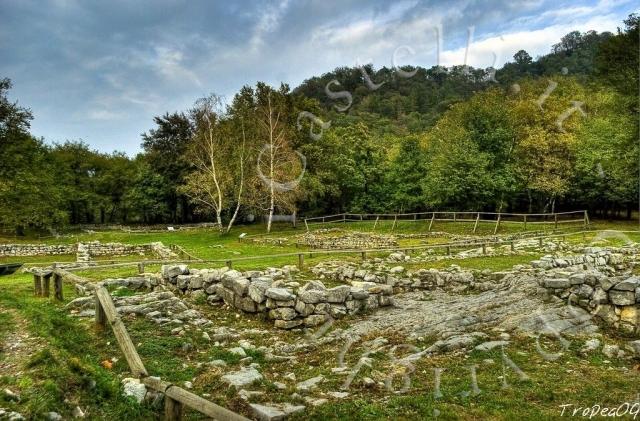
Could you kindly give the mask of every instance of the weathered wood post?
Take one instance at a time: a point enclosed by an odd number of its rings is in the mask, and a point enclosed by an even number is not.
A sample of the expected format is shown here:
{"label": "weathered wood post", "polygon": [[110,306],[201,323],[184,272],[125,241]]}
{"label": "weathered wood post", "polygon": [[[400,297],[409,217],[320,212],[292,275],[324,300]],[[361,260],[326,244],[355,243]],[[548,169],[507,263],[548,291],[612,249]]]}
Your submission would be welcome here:
{"label": "weathered wood post", "polygon": [[558,224],[558,215],[556,212],[554,215],[554,231],[557,230]]}
{"label": "weathered wood post", "polygon": [[379,220],[379,214],[376,218],[374,225],[373,230],[375,230]]}
{"label": "weathered wood post", "polygon": [[589,223],[589,220],[587,210],[585,210],[584,213],[584,228],[588,228],[587,227]]}
{"label": "weathered wood post", "polygon": [[473,231],[474,235],[475,234],[477,229],[480,218],[480,212],[478,212],[477,215],[474,226]]}
{"label": "weathered wood post", "polygon": [[141,274],[145,272],[145,264],[142,262],[141,262],[137,264],[138,269],[138,273]]}
{"label": "weathered wood post", "polygon": [[429,233],[431,231],[432,227],[435,217],[435,211],[434,213],[433,211],[432,216],[428,229]]}
{"label": "weathered wood post", "polygon": [[524,221],[523,219],[524,225],[524,229],[522,230],[526,231],[527,229],[527,216],[525,213],[524,217]]}
{"label": "weathered wood post", "polygon": [[42,290],[42,296],[47,297],[51,296],[50,295],[50,279],[52,275],[53,274],[49,273],[44,275],[43,279]]}
{"label": "weathered wood post", "polygon": [[482,246],[482,252],[483,254],[487,254],[487,250],[486,247],[487,247],[486,243],[483,243]]}
{"label": "weathered wood post", "polygon": [[395,214],[394,217],[394,222],[392,226],[392,230],[391,228],[392,232],[395,228],[397,223],[397,214]]}
{"label": "weathered wood post", "polygon": [[457,220],[457,214],[454,210],[453,215],[453,221],[456,222]]}
{"label": "weathered wood post", "polygon": [[233,264],[232,260],[227,260],[226,262],[226,266],[230,269],[232,269]]}
{"label": "weathered wood post", "polygon": [[364,251],[361,252],[361,257],[362,261],[365,261],[366,259],[366,252]]}
{"label": "weathered wood post", "polygon": [[543,247],[543,239],[541,236],[539,239],[539,246],[542,247]]}
{"label": "weathered wood post", "polygon": [[495,228],[494,229],[494,235],[498,233],[496,232],[498,231],[501,219],[501,213],[498,213],[498,216]]}
{"label": "weathered wood post", "polygon": [[181,421],[183,413],[183,404],[180,402],[169,397],[165,395],[165,421]]}
{"label": "weathered wood post", "polygon": [[306,217],[304,220],[305,226],[307,231],[309,231],[309,228],[308,223]]}
{"label": "weathered wood post", "polygon": [[298,255],[298,268],[301,270],[303,270],[304,266],[304,254],[300,253]]}
{"label": "weathered wood post", "polygon": [[34,276],[34,295],[37,296],[42,296],[42,276],[39,274],[34,273],[33,278]]}
{"label": "weathered wood post", "polygon": [[97,294],[94,294],[95,302],[95,321],[96,327],[100,329],[104,329],[107,325],[107,317],[103,307],[100,302],[100,300]]}
{"label": "weathered wood post", "polygon": [[449,245],[447,245],[446,248],[446,255],[451,255],[451,249]]}
{"label": "weathered wood post", "polygon": [[512,252],[515,251],[515,245],[513,239],[510,243],[510,248]]}
{"label": "weathered wood post", "polygon": [[64,299],[63,294],[63,280],[61,276],[57,273],[55,273],[54,276],[54,287],[55,299],[61,301],[65,300]]}

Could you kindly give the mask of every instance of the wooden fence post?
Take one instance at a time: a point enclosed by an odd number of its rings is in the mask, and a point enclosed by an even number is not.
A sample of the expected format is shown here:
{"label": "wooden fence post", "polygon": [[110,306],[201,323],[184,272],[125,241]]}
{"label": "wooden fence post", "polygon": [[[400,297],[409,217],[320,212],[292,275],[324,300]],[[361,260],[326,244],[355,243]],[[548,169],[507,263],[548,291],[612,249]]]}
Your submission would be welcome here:
{"label": "wooden fence post", "polygon": [[457,220],[457,214],[454,210],[453,215],[453,221],[456,222]]}
{"label": "wooden fence post", "polygon": [[554,231],[556,231],[558,226],[558,216],[556,212],[554,215]]}
{"label": "wooden fence post", "polygon": [[429,233],[431,231],[433,222],[434,222],[435,216],[435,211],[434,213],[433,211],[432,216],[428,229]]}
{"label": "wooden fence post", "polygon": [[141,262],[142,263],[138,263],[138,273],[141,274],[145,272],[145,264]]}
{"label": "wooden fence post", "polygon": [[510,248],[512,252],[515,251],[515,245],[513,239],[510,243]]}
{"label": "wooden fence post", "polygon": [[543,245],[543,238],[541,238],[543,237],[539,238],[539,246],[542,247]]}
{"label": "wooden fence post", "polygon": [[482,252],[483,254],[487,254],[486,243],[483,243],[482,246]]}
{"label": "wooden fence post", "polygon": [[227,260],[229,261],[226,261],[226,266],[230,269],[232,269],[233,262],[231,260]]}
{"label": "wooden fence post", "polygon": [[524,218],[524,231],[528,230],[527,229],[527,216],[525,213]]}
{"label": "wooden fence post", "polygon": [[501,219],[501,213],[498,213],[498,216],[495,228],[494,229],[494,235],[498,233],[496,232],[498,231]]}
{"label": "wooden fence post", "polygon": [[58,273],[54,274],[54,289],[55,299],[60,301],[64,301],[63,292],[63,280],[61,276]]}
{"label": "wooden fence post", "polygon": [[480,218],[480,212],[478,212],[477,215],[476,220],[474,226],[473,232],[475,235],[477,228]]}
{"label": "wooden fence post", "polygon": [[304,266],[304,255],[301,253],[299,253],[298,256],[298,268],[301,270],[303,270]]}
{"label": "wooden fence post", "polygon": [[365,261],[366,259],[366,252],[364,251],[362,251],[361,254],[362,261]]}
{"label": "wooden fence post", "polygon": [[42,276],[38,274],[34,274],[34,295],[37,296],[42,296]]}
{"label": "wooden fence post", "polygon": [[394,221],[393,225],[391,229],[393,231],[395,229],[397,222],[397,214],[395,214],[394,217]]}
{"label": "wooden fence post", "polygon": [[43,289],[42,295],[45,297],[49,297],[50,295],[50,279],[52,275],[51,273],[44,275],[44,279],[42,287]]}
{"label": "wooden fence post", "polygon": [[183,413],[183,407],[182,403],[171,398],[165,395],[165,421],[181,421]]}
{"label": "wooden fence post", "polygon": [[376,218],[374,225],[373,230],[375,230],[379,220],[379,214]]}
{"label": "wooden fence post", "polygon": [[587,227],[589,223],[588,214],[587,215],[587,210],[585,210],[584,213],[584,228],[588,228]]}
{"label": "wooden fence post", "polygon": [[309,228],[306,217],[304,220],[305,226],[307,231],[309,231]]}
{"label": "wooden fence post", "polygon": [[103,307],[100,303],[100,300],[97,294],[94,294],[95,302],[95,321],[96,325],[99,329],[103,329],[105,328],[107,323],[107,319],[106,314]]}
{"label": "wooden fence post", "polygon": [[447,257],[449,255],[451,255],[451,249],[449,245],[447,245],[446,248],[446,253]]}

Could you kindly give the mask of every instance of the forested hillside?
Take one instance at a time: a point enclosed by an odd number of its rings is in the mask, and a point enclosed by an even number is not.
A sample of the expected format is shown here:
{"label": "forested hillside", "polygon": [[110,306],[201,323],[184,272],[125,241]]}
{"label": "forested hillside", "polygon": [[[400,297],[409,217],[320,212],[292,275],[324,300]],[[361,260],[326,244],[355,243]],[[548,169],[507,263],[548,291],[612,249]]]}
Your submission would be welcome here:
{"label": "forested hillside", "polygon": [[640,151],[638,145],[638,15],[630,15],[618,33],[570,32],[555,44],[549,54],[534,59],[523,50],[500,69],[475,69],[462,66],[400,69],[341,68],[307,80],[293,90],[287,86],[271,87],[259,82],[253,87],[246,86],[226,105],[215,94],[195,101],[193,107],[157,116],[141,139],[142,151],[135,159],[120,153],[103,153],[90,149],[91,139],[52,145],[30,134],[31,111],[6,99],[12,83],[6,78],[0,84],[0,226],[17,232],[84,223],[141,223],[217,221],[226,228],[253,215],[294,212],[310,215],[337,212],[405,212],[430,210],[545,211],[586,208],[595,213],[628,217],[637,206]]}

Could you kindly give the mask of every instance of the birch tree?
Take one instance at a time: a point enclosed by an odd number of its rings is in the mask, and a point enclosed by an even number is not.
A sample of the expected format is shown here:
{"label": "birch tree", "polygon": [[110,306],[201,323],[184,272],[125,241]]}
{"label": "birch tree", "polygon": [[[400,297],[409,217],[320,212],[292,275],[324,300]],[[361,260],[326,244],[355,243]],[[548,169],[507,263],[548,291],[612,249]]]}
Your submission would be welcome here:
{"label": "birch tree", "polygon": [[266,188],[267,232],[271,232],[273,217],[276,208],[292,212],[295,208],[295,202],[298,192],[298,186],[304,174],[306,166],[306,158],[292,147],[293,134],[291,117],[293,113],[287,96],[288,88],[284,84],[278,92],[259,82],[257,91],[259,107],[257,112],[259,135],[264,144],[257,155],[257,168],[258,176]]}
{"label": "birch tree", "polygon": [[[239,134],[234,129],[234,122],[230,120],[223,110],[222,103],[219,97],[212,95],[196,102],[196,106],[191,112],[191,116],[194,122],[195,132],[189,155],[196,169],[187,178],[187,182],[181,189],[198,207],[202,211],[213,211],[219,228],[220,232],[229,232],[236,220],[242,201],[245,179],[246,153],[245,155],[246,139],[243,127]],[[223,214],[234,208],[225,228],[223,221]]]}

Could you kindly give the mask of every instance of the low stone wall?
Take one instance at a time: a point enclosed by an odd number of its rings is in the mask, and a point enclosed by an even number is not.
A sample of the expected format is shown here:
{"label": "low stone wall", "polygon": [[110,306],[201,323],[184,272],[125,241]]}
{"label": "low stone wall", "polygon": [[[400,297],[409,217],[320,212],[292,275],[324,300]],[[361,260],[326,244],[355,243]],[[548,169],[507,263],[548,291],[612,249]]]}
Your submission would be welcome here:
{"label": "low stone wall", "polygon": [[92,257],[103,256],[123,256],[135,254],[141,255],[152,254],[162,259],[169,259],[178,257],[169,248],[164,246],[161,242],[135,245],[119,243],[102,243],[97,241],[83,243],[54,245],[36,244],[0,244],[0,257],[4,257],[13,256],[17,257],[40,256],[52,256],[76,254],[78,262],[89,262]]}
{"label": "low stone wall", "polygon": [[302,286],[297,282],[285,280],[291,272],[297,271],[296,267],[286,266],[281,270],[273,269],[263,272],[255,271],[243,273],[226,268],[206,270],[190,269],[185,265],[164,265],[162,269],[162,279],[182,292],[204,297],[211,303],[222,301],[233,307],[249,313],[260,313],[273,320],[275,327],[285,329],[315,326],[322,324],[331,317],[338,318],[364,310],[391,305],[393,289],[391,286],[372,283],[362,283],[358,285],[343,285],[328,289],[321,281],[310,281]]}
{"label": "low stone wall", "polygon": [[438,288],[453,292],[461,292],[472,289],[479,290],[488,290],[495,285],[494,281],[503,277],[507,272],[484,273],[477,271],[464,270],[454,265],[444,270],[431,269],[407,270],[402,266],[389,266],[383,262],[366,262],[359,265],[353,263],[328,261],[320,263],[310,270],[321,279],[327,279],[354,284],[361,283],[368,283],[385,284],[397,290],[432,290]]}
{"label": "low stone wall", "polygon": [[297,237],[298,244],[320,249],[362,249],[391,248],[399,246],[395,236],[366,233],[353,232],[335,228],[333,229],[323,229],[305,233]]}
{"label": "low stone wall", "polygon": [[553,258],[549,257],[533,262],[534,267],[543,268],[538,281],[548,292],[572,305],[578,306],[588,311],[599,318],[605,323],[628,333],[640,334],[640,277],[633,275],[628,269],[626,262],[635,259],[636,255],[633,249],[627,248],[613,251],[597,248],[587,248],[584,255]]}
{"label": "low stone wall", "polygon": [[75,254],[78,247],[74,244],[48,245],[42,244],[0,244],[0,257],[19,256],[35,256],[58,255],[62,255]]}

